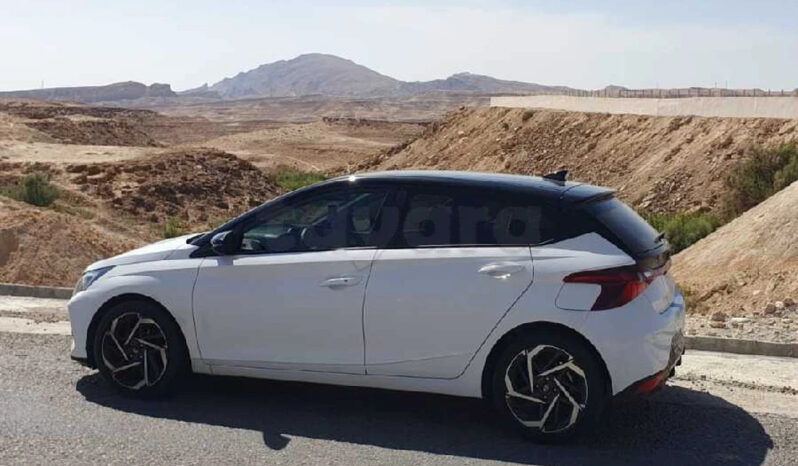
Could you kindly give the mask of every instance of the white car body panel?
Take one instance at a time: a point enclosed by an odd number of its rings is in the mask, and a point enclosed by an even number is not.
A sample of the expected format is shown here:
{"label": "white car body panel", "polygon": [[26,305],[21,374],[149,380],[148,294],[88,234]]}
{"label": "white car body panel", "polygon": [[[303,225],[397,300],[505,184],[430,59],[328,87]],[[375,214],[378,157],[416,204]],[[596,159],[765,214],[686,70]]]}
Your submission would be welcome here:
{"label": "white car body panel", "polygon": [[185,235],[183,236],[167,239],[138,248],[104,260],[98,261],[88,266],[86,270],[92,270],[108,266],[115,266],[146,262],[150,262],[162,260],[179,251],[184,250],[192,250],[196,248],[187,244],[185,240],[195,235]]}
{"label": "white car body panel", "polygon": [[366,346],[366,364],[368,374],[442,378],[454,378],[461,374],[479,346],[502,317],[533,281],[533,267],[528,247],[463,247],[453,248],[389,249],[379,251],[373,265],[364,308],[364,322]]}
{"label": "white car body panel", "polygon": [[194,309],[197,333],[203,359],[213,365],[222,364],[266,368],[316,370],[362,374],[364,357],[362,319],[363,300],[371,262],[376,251],[372,249],[342,249],[332,251],[211,257],[204,259],[200,267],[194,293]]}
{"label": "white car body panel", "polygon": [[86,351],[88,327],[94,314],[106,303],[115,297],[129,294],[145,296],[159,303],[169,311],[180,327],[185,337],[192,363],[197,366],[202,365],[195,333],[191,299],[191,294],[201,259],[183,258],[168,260],[163,260],[116,266],[87,289],[74,295],[68,304],[72,333],[75,343],[73,356],[83,358],[88,356]]}
{"label": "white car body panel", "polygon": [[[74,295],[68,305],[74,340],[73,356],[86,359],[87,332],[93,316],[109,299],[126,294],[144,295],[161,304],[172,314],[185,336],[195,372],[431,392],[470,397],[482,397],[482,376],[489,353],[501,337],[519,326],[543,322],[563,326],[580,334],[595,348],[608,369],[615,395],[631,384],[666,368],[672,340],[684,327],[684,302],[670,275],[657,278],[641,296],[621,308],[599,311],[565,310],[561,306],[586,307],[595,291],[581,290],[572,297],[562,298],[563,278],[574,271],[599,269],[635,263],[628,255],[595,233],[548,245],[530,248],[449,248],[422,250],[340,250],[312,253],[193,258],[188,255],[196,249],[183,239],[164,242],[94,264],[90,267],[116,266],[85,290]],[[507,281],[477,273],[482,266],[501,261],[524,263]],[[319,286],[326,279],[359,276],[355,284],[335,289]]]}

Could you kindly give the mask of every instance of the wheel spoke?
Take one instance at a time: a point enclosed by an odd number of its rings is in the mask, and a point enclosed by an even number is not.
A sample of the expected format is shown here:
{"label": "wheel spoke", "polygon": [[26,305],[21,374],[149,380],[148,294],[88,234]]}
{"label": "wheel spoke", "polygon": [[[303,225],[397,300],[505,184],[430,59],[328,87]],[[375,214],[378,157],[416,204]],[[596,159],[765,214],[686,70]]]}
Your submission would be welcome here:
{"label": "wheel spoke", "polygon": [[141,318],[139,316],[139,319],[133,327],[130,333],[126,339],[124,343],[126,347],[129,344],[139,327],[141,322]]}
{"label": "wheel spoke", "polygon": [[117,368],[112,368],[112,373],[117,373],[140,365],[143,363],[140,361],[136,361]]}
{"label": "wheel spoke", "polygon": [[583,409],[584,405],[577,403],[570,393],[566,389],[555,377],[553,380],[561,392],[572,405],[579,410]]}
{"label": "wheel spoke", "polygon": [[111,332],[110,332],[106,335],[110,336],[110,338],[125,360],[128,362],[129,358],[123,348],[118,341],[115,335]]}
{"label": "wheel spoke", "polygon": [[137,337],[136,341],[143,345],[147,346],[158,351],[165,351],[166,347],[164,346],[159,346],[147,341]]}
{"label": "wheel spoke", "polygon": [[521,399],[535,403],[543,404],[545,402],[538,398],[529,395],[525,395],[517,392],[512,386],[512,382],[508,376],[505,377],[505,382],[507,389],[507,394],[508,396]]}
{"label": "wheel spoke", "polygon": [[540,425],[541,429],[543,429],[548,418],[552,411],[552,410],[559,400],[560,394],[556,395],[548,406],[543,416],[540,421]]}
{"label": "wheel spoke", "polygon": [[143,355],[144,367],[144,380],[146,385],[149,386],[151,385],[149,380],[148,367],[148,352],[145,348]]}
{"label": "wheel spoke", "polygon": [[532,392],[534,388],[534,372],[532,362],[532,358],[533,354],[529,353],[527,353],[526,358],[528,378],[530,388],[530,392]]}
{"label": "wheel spoke", "polygon": [[538,375],[541,376],[546,376],[558,371],[565,369],[570,367],[572,361],[570,359],[569,361],[542,372]]}

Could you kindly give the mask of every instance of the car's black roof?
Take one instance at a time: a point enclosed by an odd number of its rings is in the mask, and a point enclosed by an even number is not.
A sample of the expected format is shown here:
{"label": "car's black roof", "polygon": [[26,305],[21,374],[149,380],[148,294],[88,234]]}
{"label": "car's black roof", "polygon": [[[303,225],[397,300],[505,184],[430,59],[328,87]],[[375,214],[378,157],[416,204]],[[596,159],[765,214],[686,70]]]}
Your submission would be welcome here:
{"label": "car's black roof", "polygon": [[445,187],[456,187],[490,189],[497,189],[520,195],[535,196],[547,201],[574,203],[610,196],[614,193],[613,189],[575,182],[554,180],[542,177],[491,173],[456,171],[407,170],[403,171],[386,171],[361,173],[342,176],[302,188],[274,199],[224,224],[212,231],[190,240],[193,245],[201,246],[208,242],[213,234],[230,229],[244,219],[253,215],[273,202],[282,202],[304,193],[347,183],[355,183],[365,181],[381,184],[405,185],[414,184],[435,185]]}
{"label": "car's black roof", "polygon": [[455,187],[468,187],[501,189],[522,194],[533,194],[540,197],[553,200],[563,200],[567,202],[578,202],[592,198],[610,195],[615,191],[611,189],[572,181],[561,181],[535,176],[459,171],[408,170],[404,171],[387,171],[362,173],[338,177],[329,181],[338,183],[346,181],[355,182],[359,180],[365,180],[389,184],[419,184]]}

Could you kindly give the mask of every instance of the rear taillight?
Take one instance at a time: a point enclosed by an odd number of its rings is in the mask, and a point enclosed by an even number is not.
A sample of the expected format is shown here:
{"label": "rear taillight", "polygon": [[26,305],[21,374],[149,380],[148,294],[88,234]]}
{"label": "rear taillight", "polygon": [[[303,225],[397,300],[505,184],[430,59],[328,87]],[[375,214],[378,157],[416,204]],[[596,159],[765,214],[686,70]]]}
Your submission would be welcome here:
{"label": "rear taillight", "polygon": [[657,270],[644,270],[639,265],[618,267],[606,269],[574,273],[564,278],[564,283],[590,284],[601,286],[601,292],[590,310],[596,311],[617,308],[629,303],[643,293],[650,283],[654,281],[657,277],[666,274],[670,265],[669,261]]}

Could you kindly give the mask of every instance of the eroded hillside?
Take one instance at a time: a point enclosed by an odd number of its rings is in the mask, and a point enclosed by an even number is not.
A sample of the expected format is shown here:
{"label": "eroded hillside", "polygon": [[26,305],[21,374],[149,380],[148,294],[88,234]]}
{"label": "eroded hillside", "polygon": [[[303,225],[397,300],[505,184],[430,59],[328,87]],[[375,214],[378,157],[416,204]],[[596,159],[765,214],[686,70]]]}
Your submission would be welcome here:
{"label": "eroded hillside", "polygon": [[747,154],[747,148],[756,145],[772,145],[782,141],[798,139],[798,120],[682,117],[659,117],[579,113],[538,110],[488,108],[484,109],[463,109],[450,115],[440,123],[432,125],[416,140],[409,145],[384,152],[348,170],[356,171],[417,168],[423,169],[471,170],[528,174],[541,174],[563,168],[571,171],[569,178],[617,188],[620,197],[640,209],[650,211],[678,211],[698,208],[717,210],[727,174],[732,167]]}
{"label": "eroded hillside", "polygon": [[694,294],[692,300],[708,311],[720,310],[733,314],[775,313],[779,311],[775,306],[768,309],[767,304],[789,301],[798,297],[798,241],[798,182],[796,182],[674,257],[673,272],[678,281]]}

